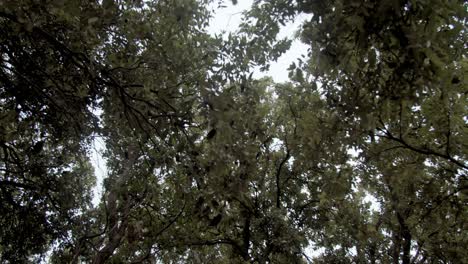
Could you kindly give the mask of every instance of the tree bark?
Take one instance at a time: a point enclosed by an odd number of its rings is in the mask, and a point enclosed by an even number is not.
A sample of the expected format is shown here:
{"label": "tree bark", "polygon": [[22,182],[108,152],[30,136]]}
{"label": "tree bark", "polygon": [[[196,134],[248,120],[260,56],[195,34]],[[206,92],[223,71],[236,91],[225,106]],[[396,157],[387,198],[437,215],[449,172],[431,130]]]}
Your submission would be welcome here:
{"label": "tree bark", "polygon": [[246,262],[247,261],[248,261],[250,257],[249,255],[250,241],[250,230],[251,214],[250,212],[246,212],[246,216],[244,224],[242,237],[243,237],[242,252],[242,256]]}
{"label": "tree bark", "polygon": [[132,176],[132,169],[138,157],[138,146],[132,144],[125,153],[125,158],[122,166],[123,170],[115,183],[115,186],[112,187],[107,198],[107,204],[108,224],[109,230],[107,233],[107,244],[102,247],[95,255],[92,262],[94,264],[101,264],[106,262],[120,245],[125,236],[128,225],[128,218],[130,211],[132,202],[128,194],[128,190],[125,186]]}
{"label": "tree bark", "polygon": [[412,239],[410,231],[404,220],[403,216],[399,213],[398,212],[397,217],[400,225],[401,235],[402,240],[403,238],[402,244],[402,248],[403,252],[402,257],[402,264],[410,264],[410,260],[411,260],[410,256],[411,244],[411,239]]}

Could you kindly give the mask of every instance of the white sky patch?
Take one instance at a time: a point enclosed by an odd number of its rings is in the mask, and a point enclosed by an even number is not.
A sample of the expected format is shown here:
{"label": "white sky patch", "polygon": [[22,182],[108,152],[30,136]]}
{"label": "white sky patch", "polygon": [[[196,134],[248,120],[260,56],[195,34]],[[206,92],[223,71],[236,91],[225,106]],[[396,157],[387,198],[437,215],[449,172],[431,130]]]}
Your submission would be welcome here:
{"label": "white sky patch", "polygon": [[377,198],[373,195],[368,192],[367,191],[363,199],[364,204],[365,203],[369,203],[370,206],[369,209],[374,212],[379,212],[381,211],[381,207],[379,202]]}
{"label": "white sky patch", "polygon": [[362,153],[362,150],[357,148],[350,148],[347,150],[347,154],[351,156],[353,158],[358,158],[360,153]]}
{"label": "white sky patch", "polygon": [[92,144],[91,151],[91,162],[94,168],[96,179],[96,184],[93,190],[93,197],[92,202],[93,206],[97,206],[101,199],[103,188],[103,180],[107,175],[107,168],[105,159],[103,157],[103,153],[105,150],[105,143],[101,137],[95,137]]}
{"label": "white sky patch", "polygon": [[325,248],[316,246],[315,244],[311,242],[305,249],[304,252],[305,255],[310,259],[316,258],[325,253]]}
{"label": "white sky patch", "polygon": [[277,138],[273,138],[272,141],[272,145],[271,143],[269,151],[276,152],[274,151],[278,151],[284,146],[284,142],[281,140]]}
{"label": "white sky patch", "polygon": [[271,63],[270,69],[265,75],[272,77],[275,82],[285,82],[289,81],[287,68],[294,62],[299,58],[303,56],[307,59],[308,49],[309,47],[303,43],[296,36],[299,29],[300,31],[301,24],[310,18],[310,16],[305,14],[301,14],[292,22],[286,24],[280,31],[278,36],[280,39],[286,37],[290,38],[294,38],[292,43],[290,49],[285,52],[276,62]]}
{"label": "white sky patch", "polygon": [[[103,190],[103,180],[107,175],[108,170],[106,165],[106,161],[103,156],[105,149],[105,143],[102,137],[98,135],[93,135],[93,139],[91,144],[90,151],[89,155],[90,161],[94,169],[94,173],[96,178],[96,182],[94,187],[92,189],[92,204],[95,208],[98,205],[101,199]],[[93,108],[89,110],[97,117],[99,121],[99,125],[102,125],[102,116],[103,110],[100,108]]]}
{"label": "white sky patch", "polygon": [[239,1],[237,5],[232,5],[231,1],[226,1],[224,8],[217,8],[218,4],[212,4],[210,8],[214,9],[215,11],[214,17],[212,19],[208,28],[208,32],[213,35],[218,34],[228,33],[230,32],[232,33],[238,29],[242,19],[242,12],[246,11],[252,6],[253,2],[252,0],[243,0]]}
{"label": "white sky patch", "polygon": [[[377,212],[381,210],[381,208],[380,204],[378,200],[374,195],[369,192],[365,191],[363,199],[362,197],[362,203],[366,204],[369,203],[369,210],[374,211],[378,211]],[[348,164],[354,167],[358,165],[358,161],[356,160],[362,152],[362,150],[357,148],[350,148],[347,150],[347,154],[350,155],[351,159],[347,161]],[[361,185],[361,178],[356,175],[354,178],[355,184],[353,184],[352,189],[355,192],[359,192],[359,185]]]}
{"label": "white sky patch", "polygon": [[[307,57],[308,51],[308,46],[302,43],[296,36],[299,29],[302,23],[310,18],[312,15],[302,14],[296,17],[293,22],[288,23],[280,29],[278,36],[279,39],[284,38],[294,39],[289,50],[284,53],[276,62],[271,62],[270,68],[268,72],[260,72],[258,69],[254,70],[254,77],[258,78],[261,77],[268,76],[272,77],[275,82],[285,82],[289,81],[287,68],[301,56]],[[232,5],[231,1],[227,1],[224,8],[217,9],[217,3],[210,7],[216,10],[213,18],[208,28],[208,32],[213,35],[225,34],[232,33],[239,29],[239,26],[242,21],[243,12],[249,9],[253,5],[253,0],[245,0],[239,1],[237,5]]]}

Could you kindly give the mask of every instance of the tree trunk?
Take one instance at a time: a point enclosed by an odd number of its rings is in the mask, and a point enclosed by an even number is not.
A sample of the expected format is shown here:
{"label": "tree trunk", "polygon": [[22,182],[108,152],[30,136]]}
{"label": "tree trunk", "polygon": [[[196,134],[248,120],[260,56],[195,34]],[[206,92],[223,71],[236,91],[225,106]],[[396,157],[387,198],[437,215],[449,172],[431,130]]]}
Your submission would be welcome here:
{"label": "tree trunk", "polygon": [[106,262],[120,245],[125,236],[128,225],[128,218],[132,204],[131,199],[128,194],[128,190],[126,186],[132,175],[132,169],[138,157],[138,151],[139,149],[137,145],[131,145],[125,153],[125,158],[122,166],[123,170],[121,174],[119,175],[115,184],[111,189],[107,198],[107,204],[108,224],[109,231],[107,233],[107,244],[102,247],[95,255],[92,262],[94,264],[101,264]]}
{"label": "tree trunk", "polygon": [[399,259],[401,244],[401,237],[399,233],[399,232],[394,234],[393,239],[392,257],[393,261],[394,264],[399,264]]}

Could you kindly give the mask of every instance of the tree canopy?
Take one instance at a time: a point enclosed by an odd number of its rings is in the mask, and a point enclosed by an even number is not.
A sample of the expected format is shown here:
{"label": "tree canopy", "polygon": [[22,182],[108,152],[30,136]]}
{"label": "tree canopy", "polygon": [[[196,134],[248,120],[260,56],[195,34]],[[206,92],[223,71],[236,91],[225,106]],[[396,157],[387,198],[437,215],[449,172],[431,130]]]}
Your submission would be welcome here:
{"label": "tree canopy", "polygon": [[[418,0],[342,0],[324,1],[302,0],[257,0],[244,14],[240,29],[228,35],[210,35],[207,30],[215,7],[224,1],[204,0],[102,0],[98,1],[0,0],[0,262],[6,263],[232,263],[468,263],[468,174],[468,114],[467,3],[463,1]],[[277,37],[281,27],[304,14],[310,14],[296,34],[309,47],[308,56],[299,59],[288,68],[290,81],[276,84],[271,78],[253,78],[255,69],[265,70],[289,48],[292,40]],[[106,175],[99,204],[90,203],[96,182],[91,156],[91,146],[97,137],[105,141]]]}

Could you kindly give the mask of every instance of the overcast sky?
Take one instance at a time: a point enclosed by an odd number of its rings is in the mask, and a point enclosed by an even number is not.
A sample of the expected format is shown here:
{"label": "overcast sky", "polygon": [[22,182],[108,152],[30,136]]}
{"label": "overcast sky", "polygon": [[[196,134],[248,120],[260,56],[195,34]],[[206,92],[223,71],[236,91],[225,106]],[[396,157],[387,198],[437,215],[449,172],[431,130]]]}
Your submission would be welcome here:
{"label": "overcast sky", "polygon": [[[242,12],[250,8],[254,0],[240,0],[236,5],[232,5],[231,1],[226,1],[226,7],[224,8],[217,9],[214,17],[210,24],[209,31],[212,34],[219,34],[223,32],[234,32],[238,27],[241,21],[242,16]],[[268,73],[263,73],[256,71],[254,76],[258,77],[266,75],[270,76],[277,82],[283,82],[288,81],[288,73],[287,69],[291,63],[301,56],[302,54],[307,55],[307,46],[297,40],[294,40],[290,49],[278,59],[278,61],[272,64]],[[302,14],[296,18],[294,23],[289,23],[280,30],[279,37],[282,38],[287,37],[292,39],[304,20],[308,18],[308,15]],[[212,8],[216,8],[215,4]]]}

